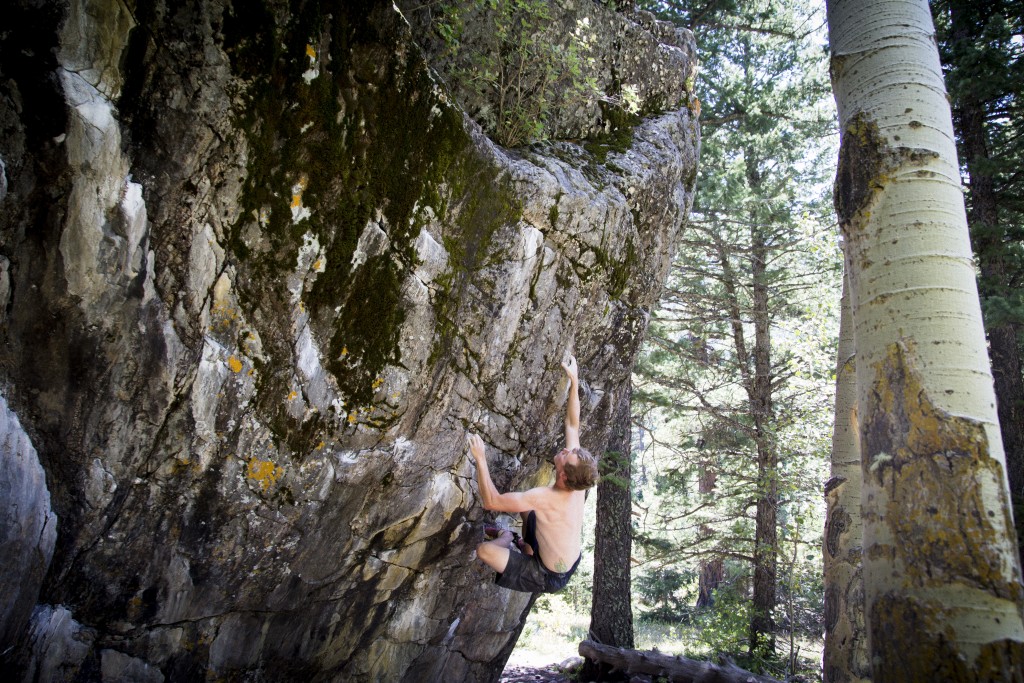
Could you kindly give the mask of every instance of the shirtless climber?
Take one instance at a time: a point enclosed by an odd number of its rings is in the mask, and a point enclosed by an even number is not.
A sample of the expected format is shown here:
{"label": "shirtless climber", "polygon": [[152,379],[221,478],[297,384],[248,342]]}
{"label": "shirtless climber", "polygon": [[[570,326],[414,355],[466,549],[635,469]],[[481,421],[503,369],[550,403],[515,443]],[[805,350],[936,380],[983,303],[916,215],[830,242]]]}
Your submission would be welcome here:
{"label": "shirtless climber", "polygon": [[496,584],[509,589],[526,592],[555,592],[565,587],[581,560],[581,536],[584,513],[585,491],[595,485],[598,477],[597,462],[593,455],[579,445],[580,406],[578,392],[578,372],[576,359],[572,356],[562,367],[569,379],[570,389],[565,418],[565,446],[553,458],[557,478],[551,486],[539,487],[522,492],[499,493],[490,476],[482,439],[476,434],[469,435],[469,449],[476,463],[479,492],[485,509],[498,512],[521,513],[523,520],[523,541],[517,541],[518,552],[511,549],[515,535],[509,530],[493,530],[499,535],[493,540],[481,543],[477,548],[477,557],[497,572]]}

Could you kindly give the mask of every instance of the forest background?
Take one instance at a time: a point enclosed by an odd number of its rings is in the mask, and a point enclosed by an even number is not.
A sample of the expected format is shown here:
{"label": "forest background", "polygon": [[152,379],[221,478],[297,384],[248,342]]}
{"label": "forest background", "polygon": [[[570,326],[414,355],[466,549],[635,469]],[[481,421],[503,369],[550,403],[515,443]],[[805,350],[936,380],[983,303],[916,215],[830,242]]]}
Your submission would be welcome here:
{"label": "forest background", "polygon": [[[695,32],[701,63],[697,89],[702,105],[702,152],[695,206],[635,375],[630,456],[606,455],[606,481],[628,495],[632,519],[629,559],[630,613],[592,618],[595,549],[592,536],[579,575],[565,593],[539,600],[511,661],[542,663],[566,658],[604,620],[620,624],[617,643],[699,657],[726,653],[751,671],[820,681],[824,604],[822,536],[826,513],[823,492],[830,477],[843,254],[831,194],[839,134],[828,72],[827,31],[824,4],[802,0],[639,0],[637,7]],[[1000,1],[967,4],[958,0],[938,0],[931,5],[953,118],[1014,508],[1019,525],[1024,487],[1024,380],[1020,360],[1024,336],[1024,236],[1020,104],[1024,2]],[[544,139],[543,110],[529,115],[532,130],[505,125],[527,140]],[[488,3],[535,16],[539,5],[521,0]],[[495,125],[515,120],[498,112]],[[596,562],[615,561],[597,551]],[[629,109],[628,89],[619,100]],[[591,517],[601,516],[591,499]]]}

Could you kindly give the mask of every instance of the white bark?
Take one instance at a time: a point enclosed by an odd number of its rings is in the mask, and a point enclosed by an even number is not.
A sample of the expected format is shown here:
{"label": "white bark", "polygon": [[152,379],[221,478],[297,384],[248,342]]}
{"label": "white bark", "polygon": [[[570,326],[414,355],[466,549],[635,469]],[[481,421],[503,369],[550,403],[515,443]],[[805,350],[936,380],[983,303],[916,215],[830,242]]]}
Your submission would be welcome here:
{"label": "white bark", "polygon": [[874,680],[974,680],[1019,666],[1024,638],[1018,565],[999,429],[958,171],[952,125],[927,0],[834,0],[828,4],[834,87],[843,138],[836,202],[847,246],[857,357],[858,410],[863,448],[864,588]]}
{"label": "white bark", "polygon": [[825,613],[825,646],[823,656],[823,672],[826,683],[852,682],[865,683],[871,679],[863,612],[864,600],[862,573],[861,456],[856,415],[857,388],[855,375],[856,365],[848,278],[844,276],[839,342],[837,350],[836,402],[831,469],[831,476],[825,490],[827,507],[824,546]]}
{"label": "white bark", "polygon": [[929,388],[941,408],[985,422],[994,455],[999,441],[993,393],[958,168],[952,122],[926,0],[839,0],[829,3],[830,36],[835,67],[834,88],[842,128],[860,112],[872,119],[890,148],[924,153],[920,162],[905,163],[878,181],[885,185],[861,232],[847,237],[853,279],[859,381],[897,337],[915,338],[923,365],[929,366]]}

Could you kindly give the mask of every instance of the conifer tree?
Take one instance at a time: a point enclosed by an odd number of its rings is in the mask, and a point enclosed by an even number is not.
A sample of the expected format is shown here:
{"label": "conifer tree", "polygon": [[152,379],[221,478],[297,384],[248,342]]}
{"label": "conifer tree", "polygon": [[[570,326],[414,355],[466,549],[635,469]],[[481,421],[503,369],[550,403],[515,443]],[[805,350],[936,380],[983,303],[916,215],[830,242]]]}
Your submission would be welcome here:
{"label": "conifer tree", "polygon": [[789,476],[797,460],[822,456],[823,436],[813,446],[804,422],[828,412],[812,400],[828,396],[829,389],[807,395],[808,386],[831,384],[832,369],[810,363],[795,341],[817,334],[808,331],[821,291],[822,271],[834,275],[835,253],[830,244],[828,213],[798,188],[822,184],[821,139],[829,130],[829,118],[820,104],[827,94],[823,54],[813,44],[814,31],[824,20],[809,4],[794,3],[784,9],[769,2],[725,3],[679,1],[647,5],[695,31],[701,51],[703,78],[702,156],[696,204],[662,304],[653,324],[647,364],[639,368],[641,398],[671,414],[689,416],[677,421],[683,433],[673,440],[683,472],[660,472],[659,486],[696,487],[700,491],[680,496],[678,507],[662,501],[659,510],[665,530],[650,549],[654,556],[679,555],[680,545],[700,557],[701,594],[707,596],[730,571],[718,571],[715,562],[723,560],[750,583],[748,646],[749,652],[770,655],[774,652],[775,615],[778,598],[780,533],[792,535],[802,503],[819,494]]}

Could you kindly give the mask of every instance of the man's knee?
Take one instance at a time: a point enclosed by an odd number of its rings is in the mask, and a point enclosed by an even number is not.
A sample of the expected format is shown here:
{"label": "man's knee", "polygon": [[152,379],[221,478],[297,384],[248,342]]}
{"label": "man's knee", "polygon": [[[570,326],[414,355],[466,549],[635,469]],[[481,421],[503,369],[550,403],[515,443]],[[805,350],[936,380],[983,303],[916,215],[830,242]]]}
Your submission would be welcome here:
{"label": "man's knee", "polygon": [[508,560],[508,550],[492,542],[482,542],[477,547],[477,558],[498,572],[504,571],[506,565]]}

